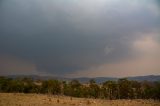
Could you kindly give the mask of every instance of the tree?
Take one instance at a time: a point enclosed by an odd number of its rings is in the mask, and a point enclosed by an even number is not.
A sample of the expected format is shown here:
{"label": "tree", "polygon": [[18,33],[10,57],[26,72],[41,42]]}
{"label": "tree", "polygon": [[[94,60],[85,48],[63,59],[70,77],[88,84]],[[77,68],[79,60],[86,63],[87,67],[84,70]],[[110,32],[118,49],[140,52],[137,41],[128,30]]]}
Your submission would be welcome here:
{"label": "tree", "polygon": [[142,91],[141,93],[141,83],[136,81],[130,81],[131,85],[131,90],[132,88],[131,92],[132,90],[132,97],[130,98],[137,99],[141,98],[142,93],[141,95]]}
{"label": "tree", "polygon": [[8,88],[9,92],[15,92],[22,93],[24,90],[24,84],[21,80],[15,79],[16,80],[11,80],[9,83]]}
{"label": "tree", "polygon": [[119,91],[119,97],[122,99],[127,99],[131,97],[132,95],[132,90],[134,89],[132,89],[130,81],[125,78],[121,79],[119,79],[118,82],[119,89],[118,87]]}
{"label": "tree", "polygon": [[64,90],[65,95],[77,97],[82,97],[82,87],[81,83],[77,80],[73,80],[71,81],[70,81],[68,85],[65,85]]}
{"label": "tree", "polygon": [[43,93],[54,94],[60,94],[61,92],[61,85],[59,81],[57,80],[46,80],[48,81],[43,81],[42,84],[41,92]]}
{"label": "tree", "polygon": [[9,84],[12,79],[3,77],[0,77],[0,92],[9,92],[10,87]]}
{"label": "tree", "polygon": [[154,99],[156,99],[160,100],[160,82],[155,82],[154,95]]}
{"label": "tree", "polygon": [[107,97],[109,99],[116,99],[118,96],[118,86],[116,82],[114,81],[107,81],[103,83],[103,88],[105,93],[105,97]]}
{"label": "tree", "polygon": [[98,98],[100,94],[100,87],[96,84],[95,80],[91,79],[90,82],[89,89],[89,93],[91,97]]}
{"label": "tree", "polygon": [[159,85],[156,81],[156,83],[145,81],[142,83],[142,90],[143,98],[148,99],[152,99],[150,98],[154,99],[159,96],[156,95],[159,94]]}

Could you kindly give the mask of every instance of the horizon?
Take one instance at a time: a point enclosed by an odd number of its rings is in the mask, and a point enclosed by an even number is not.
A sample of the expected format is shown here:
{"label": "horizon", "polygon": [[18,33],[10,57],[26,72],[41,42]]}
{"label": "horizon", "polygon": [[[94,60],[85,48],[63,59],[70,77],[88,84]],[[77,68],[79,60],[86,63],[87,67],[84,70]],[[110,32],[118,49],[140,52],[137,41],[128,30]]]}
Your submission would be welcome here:
{"label": "horizon", "polygon": [[1,0],[0,5],[0,75],[32,75],[47,76],[47,75],[63,77],[86,77],[90,78],[101,77],[109,77],[122,78],[128,76],[137,76],[160,75],[160,0],[155,0],[151,1],[147,0],[122,0],[56,0],[5,0]]}
{"label": "horizon", "polygon": [[158,77],[156,76],[160,77],[160,75],[148,75],[136,76],[132,76],[118,77],[111,77],[107,76],[99,77],[100,76],[94,77],[64,77],[49,75],[33,75],[35,74],[31,75],[32,74],[28,75],[26,75],[20,74],[22,75],[18,75],[14,74],[16,75],[0,75],[0,76],[4,77],[2,76],[7,77],[13,76],[18,77],[30,77],[34,76],[39,77],[46,77],[59,78],[63,78],[72,79],[76,78],[74,79],[83,78],[87,78],[91,79],[94,78],[92,79],[97,78],[114,78],[119,79],[124,78],[128,78],[141,77],[150,77],[151,76]]}

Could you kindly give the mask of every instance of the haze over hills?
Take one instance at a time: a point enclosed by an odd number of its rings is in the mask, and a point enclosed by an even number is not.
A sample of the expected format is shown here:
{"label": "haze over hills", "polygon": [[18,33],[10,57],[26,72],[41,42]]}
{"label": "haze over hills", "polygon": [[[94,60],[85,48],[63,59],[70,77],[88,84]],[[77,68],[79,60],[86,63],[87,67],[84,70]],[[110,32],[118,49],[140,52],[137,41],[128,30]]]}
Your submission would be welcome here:
{"label": "haze over hills", "polygon": [[[28,78],[32,78],[34,80],[45,80],[54,79],[61,80],[70,81],[74,79],[75,79],[81,82],[82,83],[87,83],[89,80],[94,79],[97,83],[101,83],[109,80],[115,81],[121,78],[113,77],[95,77],[91,78],[87,77],[71,78],[60,77],[50,76],[46,76],[30,75],[9,75],[6,77],[11,78],[23,78],[27,77]],[[127,78],[128,80],[143,81],[152,81],[150,82],[156,81],[160,81],[160,75],[148,75],[146,76],[142,76],[126,77],[121,77],[123,78]]]}

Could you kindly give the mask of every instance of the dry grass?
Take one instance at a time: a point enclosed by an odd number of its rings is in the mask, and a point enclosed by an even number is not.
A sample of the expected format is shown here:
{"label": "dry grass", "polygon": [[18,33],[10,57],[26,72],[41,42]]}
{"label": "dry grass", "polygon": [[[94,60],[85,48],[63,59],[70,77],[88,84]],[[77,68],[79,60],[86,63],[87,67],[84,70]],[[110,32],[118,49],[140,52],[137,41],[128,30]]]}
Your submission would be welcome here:
{"label": "dry grass", "polygon": [[0,106],[160,106],[160,102],[151,100],[110,100],[92,99],[78,98],[74,98],[63,96],[57,96],[47,95],[35,94],[31,94],[13,93],[0,93]]}

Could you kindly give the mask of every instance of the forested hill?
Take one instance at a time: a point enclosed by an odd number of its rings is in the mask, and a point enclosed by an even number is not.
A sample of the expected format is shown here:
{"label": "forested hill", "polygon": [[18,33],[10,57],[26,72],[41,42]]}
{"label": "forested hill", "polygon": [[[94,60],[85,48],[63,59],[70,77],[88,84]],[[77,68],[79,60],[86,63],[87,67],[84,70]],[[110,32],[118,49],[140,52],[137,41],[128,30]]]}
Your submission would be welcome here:
{"label": "forested hill", "polygon": [[[26,77],[31,78],[35,80],[45,80],[54,79],[61,80],[70,81],[74,79],[75,79],[81,82],[81,83],[85,83],[92,79],[93,79],[98,83],[103,83],[103,82],[111,80],[112,81],[116,81],[121,78],[111,77],[99,77],[89,78],[87,77],[73,78],[57,77],[49,76],[45,76],[29,75],[10,75],[6,77],[13,78],[22,78]],[[124,77],[127,78],[128,80],[141,81],[139,82],[144,81],[149,81],[153,82],[156,81],[160,81],[160,75],[150,75],[146,76],[140,76],[128,77]]]}

